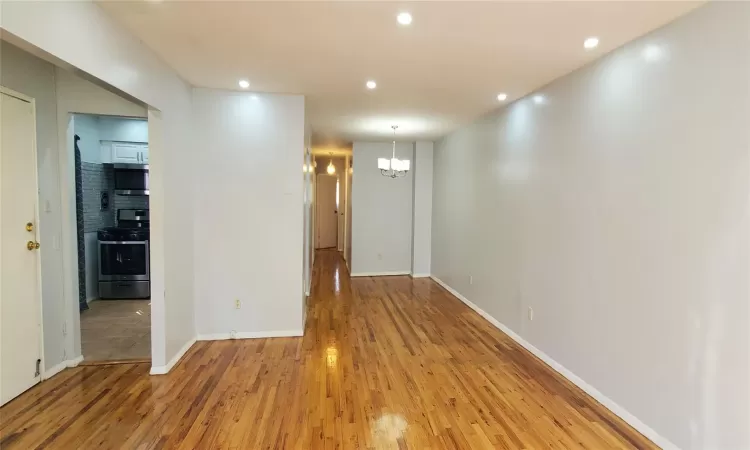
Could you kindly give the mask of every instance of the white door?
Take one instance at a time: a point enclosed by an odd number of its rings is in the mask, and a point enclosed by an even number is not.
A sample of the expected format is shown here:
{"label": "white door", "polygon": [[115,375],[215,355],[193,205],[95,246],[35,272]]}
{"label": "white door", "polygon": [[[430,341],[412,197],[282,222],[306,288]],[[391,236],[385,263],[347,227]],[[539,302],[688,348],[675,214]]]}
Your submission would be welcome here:
{"label": "white door", "polygon": [[141,146],[135,144],[113,143],[112,146],[112,163],[122,163],[141,164]]}
{"label": "white door", "polygon": [[337,214],[336,195],[337,177],[324,174],[319,174],[317,177],[317,208],[316,215],[318,224],[317,229],[317,243],[316,248],[335,248],[337,244],[338,212]]}
{"label": "white door", "polygon": [[37,179],[35,137],[35,111],[32,103],[4,89],[0,96],[0,305],[0,404],[4,404],[40,381],[41,343],[39,264],[39,251],[36,246],[38,233],[37,216]]}

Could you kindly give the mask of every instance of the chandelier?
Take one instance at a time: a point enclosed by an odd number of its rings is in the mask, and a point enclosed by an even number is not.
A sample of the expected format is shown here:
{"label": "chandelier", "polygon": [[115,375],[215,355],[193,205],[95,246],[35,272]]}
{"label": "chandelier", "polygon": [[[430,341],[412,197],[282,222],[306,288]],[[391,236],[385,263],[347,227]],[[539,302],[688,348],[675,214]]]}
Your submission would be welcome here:
{"label": "chandelier", "polygon": [[396,145],[395,137],[396,133],[397,125],[393,125],[392,127],[394,134],[392,159],[382,158],[378,158],[378,167],[381,171],[381,175],[393,178],[402,177],[406,175],[410,168],[410,160],[400,160],[395,157]]}

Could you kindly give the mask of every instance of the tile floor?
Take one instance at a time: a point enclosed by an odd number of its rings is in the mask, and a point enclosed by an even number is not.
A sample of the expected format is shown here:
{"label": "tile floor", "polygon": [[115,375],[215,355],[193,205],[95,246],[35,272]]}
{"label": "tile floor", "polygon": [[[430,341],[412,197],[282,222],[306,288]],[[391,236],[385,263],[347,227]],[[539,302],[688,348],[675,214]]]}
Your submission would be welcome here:
{"label": "tile floor", "polygon": [[107,361],[116,361],[136,359],[150,360],[151,356],[150,330],[151,322],[151,308],[149,299],[141,300],[95,300],[88,304],[90,308],[81,314],[81,341],[84,363]]}

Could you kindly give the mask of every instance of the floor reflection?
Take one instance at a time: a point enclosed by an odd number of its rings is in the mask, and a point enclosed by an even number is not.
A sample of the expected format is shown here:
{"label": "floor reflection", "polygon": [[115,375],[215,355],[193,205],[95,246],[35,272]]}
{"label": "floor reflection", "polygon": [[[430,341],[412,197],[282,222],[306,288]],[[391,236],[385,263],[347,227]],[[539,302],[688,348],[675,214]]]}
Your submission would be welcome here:
{"label": "floor reflection", "polygon": [[371,424],[371,433],[374,440],[381,444],[393,443],[396,440],[402,438],[408,426],[408,423],[402,414],[398,414],[385,413]]}
{"label": "floor reflection", "polygon": [[335,368],[337,364],[338,358],[338,349],[334,346],[330,346],[326,348],[326,363],[329,368]]}

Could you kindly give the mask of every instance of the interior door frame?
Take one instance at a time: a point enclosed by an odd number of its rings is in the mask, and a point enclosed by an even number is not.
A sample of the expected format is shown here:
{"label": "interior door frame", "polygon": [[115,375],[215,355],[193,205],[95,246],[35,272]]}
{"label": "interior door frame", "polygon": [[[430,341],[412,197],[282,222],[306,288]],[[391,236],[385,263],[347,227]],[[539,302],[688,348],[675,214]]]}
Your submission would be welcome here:
{"label": "interior door frame", "polygon": [[[33,172],[35,189],[35,199],[34,218],[36,226],[35,235],[35,240],[41,236],[40,230],[39,193],[38,162],[37,135],[36,123],[37,117],[36,110],[35,99],[26,95],[0,85],[0,94],[5,94],[23,101],[30,103],[32,111],[32,148],[34,164]],[[38,323],[39,345],[40,373],[39,378],[40,382],[44,380],[46,371],[44,349],[44,330],[43,313],[41,251],[42,252],[41,246],[37,252],[36,265],[36,279],[37,283]]]}

